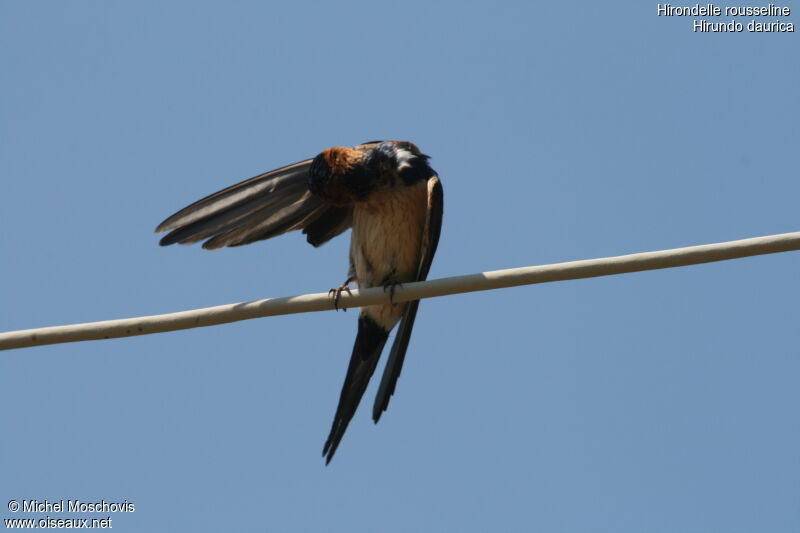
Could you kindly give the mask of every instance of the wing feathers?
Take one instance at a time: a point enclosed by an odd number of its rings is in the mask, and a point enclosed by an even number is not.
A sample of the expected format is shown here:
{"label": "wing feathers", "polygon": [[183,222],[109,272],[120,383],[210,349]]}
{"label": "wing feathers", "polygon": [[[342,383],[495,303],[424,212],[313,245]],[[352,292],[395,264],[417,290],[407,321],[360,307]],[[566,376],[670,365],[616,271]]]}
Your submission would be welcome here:
{"label": "wing feathers", "polygon": [[270,171],[228,187],[203,198],[179,211],[166,219],[156,228],[156,232],[168,231],[191,223],[216,211],[225,210],[257,197],[275,192],[288,185],[296,185],[299,179],[305,181],[311,161],[310,159]]}
{"label": "wing feathers", "polygon": [[[212,194],[179,211],[165,220],[156,228],[156,232],[171,231],[159,241],[162,246],[177,243],[186,244],[208,239],[202,246],[208,250],[228,246],[236,246],[265,239],[298,229],[307,229],[314,224],[313,235],[309,232],[308,239],[314,246],[318,246],[349,228],[351,209],[329,206],[307,191],[308,171],[312,162],[308,159],[249,179]],[[333,225],[325,227],[323,220],[327,220]]]}
{"label": "wing feathers", "polygon": [[307,239],[309,243],[316,247],[320,245],[350,228],[352,224],[352,209],[348,207],[331,207],[325,211],[315,220],[306,226],[302,233],[307,234]]}
{"label": "wing feathers", "polygon": [[213,235],[226,232],[246,224],[254,218],[257,220],[282,205],[296,201],[296,198],[304,192],[304,185],[299,183],[293,186],[283,188],[280,192],[252,197],[248,200],[241,200],[234,205],[219,204],[213,207],[217,208],[210,214],[211,205],[201,209],[205,214],[200,218],[194,217],[195,221],[178,227],[167,235],[161,241],[162,246],[177,243],[186,244],[196,242]]}
{"label": "wing feathers", "polygon": [[204,244],[204,248],[214,249],[226,246],[237,246],[260,240],[266,239],[302,227],[302,222],[308,219],[310,215],[323,211],[328,207],[306,190],[305,193],[288,205],[284,205],[285,202],[273,203],[252,213],[240,221],[232,228],[215,236]]}

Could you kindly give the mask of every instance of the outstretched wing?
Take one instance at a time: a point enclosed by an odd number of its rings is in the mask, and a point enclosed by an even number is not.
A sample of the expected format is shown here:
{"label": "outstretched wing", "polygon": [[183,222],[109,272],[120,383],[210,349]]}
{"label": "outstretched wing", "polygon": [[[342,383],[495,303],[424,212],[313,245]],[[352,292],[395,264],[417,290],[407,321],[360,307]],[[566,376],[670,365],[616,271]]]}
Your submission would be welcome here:
{"label": "outstretched wing", "polygon": [[317,247],[351,227],[352,208],[331,206],[310,193],[307,186],[309,166],[313,160],[309,159],[261,174],[210,195],[184,208],[166,219],[156,228],[156,232],[169,231],[159,242],[163,246],[176,243],[187,244],[207,239],[202,248],[213,249],[229,246],[237,246],[269,238],[294,230],[302,229],[309,243]]}
{"label": "outstretched wing", "polygon": [[[373,420],[377,423],[382,413],[387,409],[390,398],[394,392],[397,380],[401,371],[419,304],[419,300],[409,302],[402,318],[381,381],[376,397],[373,409]],[[443,190],[438,176],[434,175],[428,179],[427,185],[428,191],[427,214],[421,248],[420,261],[417,274],[416,281],[426,280],[439,240],[443,214]]]}

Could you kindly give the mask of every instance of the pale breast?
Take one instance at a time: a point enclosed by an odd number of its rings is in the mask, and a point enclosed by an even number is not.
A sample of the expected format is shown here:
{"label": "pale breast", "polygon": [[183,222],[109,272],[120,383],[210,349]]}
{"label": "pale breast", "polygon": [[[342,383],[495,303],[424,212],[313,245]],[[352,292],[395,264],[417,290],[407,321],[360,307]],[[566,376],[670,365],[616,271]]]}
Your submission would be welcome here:
{"label": "pale breast", "polygon": [[[381,286],[392,281],[409,282],[415,279],[420,261],[422,237],[427,209],[427,185],[423,182],[409,187],[399,187],[373,193],[367,201],[354,205],[351,246],[351,258],[359,287]],[[399,318],[401,311],[400,306],[373,306],[365,310],[382,324],[390,328]]]}

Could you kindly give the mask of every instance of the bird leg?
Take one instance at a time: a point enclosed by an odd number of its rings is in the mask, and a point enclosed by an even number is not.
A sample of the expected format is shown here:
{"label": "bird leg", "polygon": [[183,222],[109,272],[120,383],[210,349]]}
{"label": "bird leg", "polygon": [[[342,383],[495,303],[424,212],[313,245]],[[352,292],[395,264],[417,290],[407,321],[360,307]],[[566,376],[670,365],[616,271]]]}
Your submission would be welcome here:
{"label": "bird leg", "polygon": [[[350,282],[355,281],[350,276],[343,284],[336,288],[329,289],[329,297],[332,297],[335,310],[339,311],[339,302],[342,292],[346,292],[350,295],[352,295],[349,285]],[[345,312],[348,310],[344,307],[343,311]]]}
{"label": "bird leg", "polygon": [[384,292],[390,292],[390,304],[395,305],[394,300],[395,290],[398,286],[402,287],[402,283],[398,281],[395,277],[392,276],[385,281],[383,286]]}

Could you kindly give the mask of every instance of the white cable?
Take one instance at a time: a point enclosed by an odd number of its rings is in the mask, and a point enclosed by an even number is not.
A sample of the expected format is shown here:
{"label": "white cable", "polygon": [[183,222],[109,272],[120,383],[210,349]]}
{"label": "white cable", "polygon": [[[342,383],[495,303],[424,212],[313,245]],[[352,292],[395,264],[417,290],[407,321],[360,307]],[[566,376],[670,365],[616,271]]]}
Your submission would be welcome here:
{"label": "white cable", "polygon": [[[410,283],[395,288],[394,301],[398,302],[461,293],[540,283],[602,276],[690,265],[800,249],[800,232],[795,232],[705,245],[546,265],[516,268]],[[156,333],[213,325],[260,317],[316,311],[333,310],[333,303],[328,292],[287,297],[266,299],[159,315],[13,331],[0,334],[0,350],[79,341],[104,339]],[[345,308],[388,303],[390,294],[379,287],[342,293],[338,307]]]}

